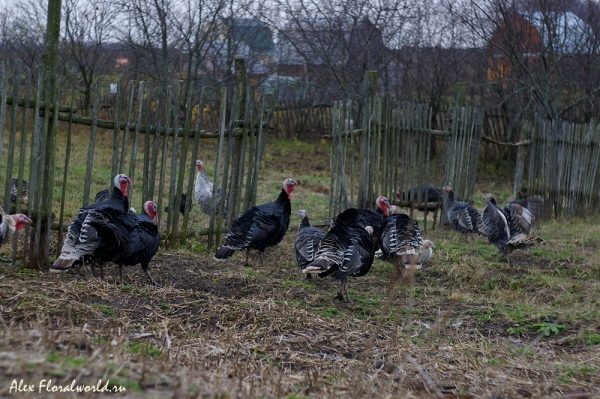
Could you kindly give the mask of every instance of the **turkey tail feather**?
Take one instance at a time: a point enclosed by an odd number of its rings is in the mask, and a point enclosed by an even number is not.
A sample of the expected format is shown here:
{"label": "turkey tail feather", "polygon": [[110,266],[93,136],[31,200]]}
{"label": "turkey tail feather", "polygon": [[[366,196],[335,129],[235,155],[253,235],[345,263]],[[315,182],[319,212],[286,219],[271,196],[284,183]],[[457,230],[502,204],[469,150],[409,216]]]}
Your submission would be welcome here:
{"label": "turkey tail feather", "polygon": [[230,248],[223,245],[218,248],[216,253],[214,257],[215,260],[222,260],[230,258],[234,253],[235,249]]}
{"label": "turkey tail feather", "polygon": [[74,246],[74,238],[68,233],[62,248],[61,254],[55,261],[51,267],[49,272],[59,273],[64,272],[71,268],[80,258],[80,256]]}
{"label": "turkey tail feather", "polygon": [[331,261],[325,258],[318,258],[320,259],[316,259],[308,265],[301,271],[304,273],[321,273],[326,271],[329,270],[332,265]]}

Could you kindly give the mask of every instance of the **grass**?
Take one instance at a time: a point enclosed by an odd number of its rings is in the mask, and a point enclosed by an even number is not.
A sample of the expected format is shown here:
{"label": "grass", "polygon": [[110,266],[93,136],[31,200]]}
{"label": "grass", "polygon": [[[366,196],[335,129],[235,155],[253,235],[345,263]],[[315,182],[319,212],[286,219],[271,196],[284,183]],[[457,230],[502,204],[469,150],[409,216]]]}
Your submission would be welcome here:
{"label": "grass", "polygon": [[[429,397],[434,388],[423,376],[455,395],[518,397],[517,391],[524,388],[536,397],[556,397],[576,389],[598,394],[598,368],[595,361],[600,355],[600,218],[552,220],[536,226],[536,232],[546,243],[527,252],[514,252],[512,268],[500,259],[499,252],[484,239],[472,237],[468,244],[455,232],[440,228],[423,233],[436,244],[432,261],[414,275],[414,283],[406,283],[397,294],[388,299],[388,282],[394,266],[376,260],[369,274],[349,281],[350,304],[340,303],[335,297],[340,284],[329,279],[308,281],[298,271],[292,245],[299,219],[294,211],[305,208],[315,223],[327,218],[329,152],[326,145],[270,138],[259,184],[259,204],[276,198],[284,177],[292,177],[301,182],[292,195],[292,227],[281,244],[265,252],[265,268],[261,268],[256,252],[250,255],[251,268],[242,266],[246,254],[240,253],[227,262],[214,262],[205,237],[191,237],[180,249],[160,251],[151,263],[152,273],[163,288],[148,287],[140,267],[124,268],[124,286],[115,267],[105,270],[106,279],[93,278],[87,268],[65,275],[40,274],[12,264],[0,264],[0,396],[6,396],[13,377],[33,384],[48,378],[94,385],[101,379],[126,390],[127,397],[286,398],[348,397]],[[109,157],[103,149],[110,143],[112,132],[99,134],[92,192],[106,187],[110,178],[105,170]],[[83,167],[69,169],[68,220],[81,204]],[[475,193],[494,192],[505,200],[511,187],[483,177]],[[215,141],[205,142],[198,155],[213,173]],[[77,132],[75,158],[86,159],[86,132]],[[205,226],[206,220],[196,207],[192,211],[192,226]],[[139,192],[134,190],[134,202],[142,203]],[[11,246],[3,246],[0,254],[7,256]],[[96,397],[82,392],[76,397]]]}

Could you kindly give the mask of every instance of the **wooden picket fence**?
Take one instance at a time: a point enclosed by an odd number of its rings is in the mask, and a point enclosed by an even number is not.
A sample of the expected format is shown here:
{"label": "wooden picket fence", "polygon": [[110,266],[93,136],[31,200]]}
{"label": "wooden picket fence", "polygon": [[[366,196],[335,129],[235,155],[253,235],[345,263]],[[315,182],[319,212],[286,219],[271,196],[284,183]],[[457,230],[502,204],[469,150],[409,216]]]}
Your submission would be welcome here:
{"label": "wooden picket fence", "polygon": [[[447,131],[431,129],[432,114],[430,109],[423,105],[396,101],[392,99],[375,95],[376,73],[369,71],[366,80],[372,86],[368,89],[371,94],[363,103],[362,128],[353,130],[348,121],[357,120],[356,107],[349,101],[335,102],[332,112],[333,127],[331,136],[332,141],[329,210],[329,220],[345,209],[353,207],[374,209],[377,196],[383,195],[399,206],[409,207],[410,216],[414,217],[415,208],[422,210],[422,229],[427,230],[429,224],[433,229],[438,222],[444,222],[444,214],[439,215],[442,199],[441,194],[435,203],[428,202],[430,185],[439,188],[446,184],[451,184],[458,199],[472,202],[483,127],[483,109],[469,107],[459,107],[448,109],[446,117]],[[437,136],[439,158],[434,162],[431,155],[432,139]],[[411,196],[408,200],[397,194],[417,192]],[[433,211],[433,221],[429,220],[429,211]]]}
{"label": "wooden picket fence", "polygon": [[[26,264],[28,255],[44,252],[46,263],[32,267],[48,268],[48,258],[62,247],[63,236],[70,221],[65,219],[66,214],[73,215],[76,209],[65,210],[67,190],[70,168],[85,168],[85,181],[79,182],[83,198],[76,202],[78,208],[93,202],[94,167],[105,161],[96,159],[97,132],[112,132],[112,154],[110,175],[107,169],[101,173],[105,182],[102,188],[111,189],[114,175],[125,172],[137,185],[129,201],[137,208],[147,200],[153,199],[161,211],[166,204],[177,204],[174,210],[157,222],[169,246],[178,246],[191,234],[208,234],[208,246],[219,245],[220,235],[240,213],[254,205],[256,201],[258,178],[274,107],[273,98],[255,92],[254,86],[247,84],[246,67],[244,58],[236,58],[236,82],[220,90],[220,118],[218,132],[203,131],[203,113],[192,110],[202,110],[206,96],[202,88],[192,90],[183,99],[181,82],[175,86],[156,85],[145,81],[123,83],[118,81],[112,120],[99,119],[101,87],[98,83],[94,85],[92,115],[85,117],[77,115],[77,108],[71,105],[48,104],[48,83],[42,81],[41,71],[31,71],[18,62],[0,61],[0,163],[4,180],[3,201],[5,211],[23,211],[35,221],[24,230],[22,260]],[[202,140],[217,141],[213,180],[214,186],[229,194],[227,221],[217,215],[213,205],[207,229],[193,229],[189,217],[196,171],[194,166]],[[73,158],[73,134],[80,134],[82,129],[90,129],[86,162]],[[29,202],[9,207],[12,177],[17,179],[20,191],[23,179],[29,184]],[[46,141],[52,125],[62,132],[57,143],[61,156],[51,160],[46,159],[44,148],[53,144]],[[39,193],[45,184],[54,184],[55,200],[48,205]],[[59,90],[58,98],[74,103],[75,95],[73,91],[64,92]],[[54,182],[43,181],[42,169],[50,164]],[[178,211],[184,191],[187,195],[186,211],[181,216]],[[13,261],[17,259],[17,234],[13,241]],[[51,230],[57,231],[57,242],[51,239]],[[225,196],[221,196],[220,210],[224,207]],[[43,224],[51,225],[53,229],[42,229]],[[33,82],[31,76],[38,76]]]}
{"label": "wooden picket fence", "polygon": [[553,205],[555,216],[586,216],[600,212],[600,126],[594,123],[581,124],[559,121],[548,121],[537,117],[533,124],[524,122],[521,139],[528,144],[519,147],[514,181],[515,193],[527,187],[527,195],[541,197]]}

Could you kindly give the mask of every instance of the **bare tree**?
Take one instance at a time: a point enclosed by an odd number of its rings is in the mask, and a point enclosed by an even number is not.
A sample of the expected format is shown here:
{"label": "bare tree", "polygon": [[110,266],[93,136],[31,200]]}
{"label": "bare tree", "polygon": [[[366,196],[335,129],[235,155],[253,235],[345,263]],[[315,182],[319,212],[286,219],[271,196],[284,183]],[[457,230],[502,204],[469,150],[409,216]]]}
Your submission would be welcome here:
{"label": "bare tree", "polygon": [[90,3],[84,0],[64,0],[63,7],[64,29],[61,52],[62,57],[65,62],[62,63],[63,75],[69,75],[69,67],[75,67],[81,84],[80,90],[84,96],[83,108],[89,109],[91,98],[91,90],[95,79],[99,74],[106,73],[106,68],[111,61],[105,48],[111,39],[112,23],[116,13],[109,3],[102,2]]}
{"label": "bare tree", "polygon": [[26,66],[32,69],[36,66],[41,64],[43,51],[45,31],[46,29],[47,4],[42,0],[28,0],[19,3],[18,7],[14,4],[10,5],[6,5],[4,12],[2,28],[1,27],[3,54],[16,59],[21,59]]}
{"label": "bare tree", "polygon": [[308,0],[276,0],[270,8],[265,7],[261,8],[260,19],[270,22],[278,37],[278,60],[280,68],[290,62],[303,64],[305,78],[329,96],[336,99],[352,97],[359,98],[364,94],[363,83],[365,71],[371,69],[380,71],[381,83],[385,89],[389,89],[392,78],[385,68],[392,62],[387,50],[389,46],[398,47],[405,39],[405,29],[414,12],[413,1],[376,1],[366,0],[342,1],[330,0],[319,2]]}
{"label": "bare tree", "polygon": [[500,0],[465,0],[460,7],[455,7],[450,11],[469,31],[471,40],[488,46],[488,80],[498,103],[502,105],[513,123],[513,127],[520,126],[520,120],[536,113],[552,120],[560,118],[580,104],[593,101],[600,87],[597,79],[590,79],[599,74],[593,62],[598,56],[598,45],[596,36],[591,26],[576,15],[573,11],[585,5],[576,0],[526,0],[519,2]]}

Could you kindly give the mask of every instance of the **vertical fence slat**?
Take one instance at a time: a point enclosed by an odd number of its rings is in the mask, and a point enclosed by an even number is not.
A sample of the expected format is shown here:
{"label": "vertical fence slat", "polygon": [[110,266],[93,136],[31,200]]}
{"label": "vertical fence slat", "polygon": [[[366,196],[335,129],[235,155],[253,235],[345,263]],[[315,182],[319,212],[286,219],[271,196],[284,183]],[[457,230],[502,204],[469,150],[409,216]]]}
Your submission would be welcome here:
{"label": "vertical fence slat", "polygon": [[12,74],[13,78],[13,86],[12,91],[14,100],[11,105],[10,110],[10,123],[9,130],[8,149],[5,172],[5,186],[3,198],[3,202],[8,209],[10,202],[10,198],[12,183],[16,136],[17,127],[18,107],[16,99],[19,97],[19,82],[21,70],[21,61],[17,60],[15,63],[14,70]]}
{"label": "vertical fence slat", "polygon": [[[170,112],[171,108],[172,96],[172,86],[169,85],[167,88],[165,107],[164,114],[165,112],[165,133],[163,137],[163,143],[161,164],[160,171],[160,177],[158,193],[158,200],[157,204],[159,210],[162,210],[164,189],[166,172],[168,153],[168,145],[170,128],[171,118]],[[157,219],[157,223],[160,227],[160,211]]]}
{"label": "vertical fence slat", "polygon": [[[213,242],[214,226],[216,214],[215,207],[217,203],[217,193],[219,185],[221,164],[222,152],[225,133],[226,112],[227,102],[227,90],[224,85],[221,90],[221,102],[220,113],[219,134],[219,138],[214,179],[213,188],[213,194],[211,199],[210,216],[209,226],[208,243],[207,245],[208,251],[212,251]],[[219,218],[222,219],[222,210],[221,208]],[[216,246],[218,247],[219,240],[217,237]],[[216,233],[220,235],[220,228]],[[227,195],[223,192],[222,196],[224,197]]]}
{"label": "vertical fence slat", "polygon": [[99,95],[100,87],[97,81],[94,87],[94,95],[93,112],[91,129],[90,134],[90,141],[88,151],[87,163],[86,168],[86,178],[84,186],[83,202],[83,206],[87,206],[89,203],[90,188],[92,179],[93,162],[94,158],[97,127],[98,115],[99,101],[100,93]]}
{"label": "vertical fence slat", "polygon": [[[173,126],[173,142],[172,146],[171,169],[169,187],[169,196],[167,205],[170,206],[175,203],[175,188],[176,180],[177,162],[178,146],[179,134],[180,106],[182,87],[182,81],[178,81],[177,93],[174,100],[171,104],[171,114]],[[167,232],[172,234],[172,223],[175,212],[169,212],[167,220]]]}
{"label": "vertical fence slat", "polygon": [[[121,105],[122,85],[122,79],[118,79],[116,86],[116,100],[114,112],[114,118],[113,141],[113,157],[111,165],[111,174],[109,178],[109,187],[112,187],[112,183],[114,178],[118,173],[119,157],[119,145],[120,123],[120,109]],[[72,124],[72,111],[70,114],[70,127]]]}
{"label": "vertical fence slat", "polygon": [[[127,104],[125,118],[125,125],[121,150],[119,170],[119,173],[123,173],[125,166],[125,161],[127,150],[127,145],[130,127],[130,120],[131,112],[133,108],[134,97],[135,91],[135,81],[131,80],[129,83],[129,100]],[[111,177],[114,178],[114,176]]]}
{"label": "vertical fence slat", "polygon": [[[137,111],[136,115],[135,124],[134,135],[132,145],[132,154],[130,159],[129,168],[129,176],[133,183],[135,180],[135,173],[137,160],[138,146],[139,137],[142,118],[142,112],[143,108],[146,83],[144,80],[139,82],[138,96]],[[130,198],[130,204],[133,204],[133,198]],[[142,197],[142,205],[144,201]]]}

